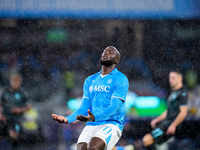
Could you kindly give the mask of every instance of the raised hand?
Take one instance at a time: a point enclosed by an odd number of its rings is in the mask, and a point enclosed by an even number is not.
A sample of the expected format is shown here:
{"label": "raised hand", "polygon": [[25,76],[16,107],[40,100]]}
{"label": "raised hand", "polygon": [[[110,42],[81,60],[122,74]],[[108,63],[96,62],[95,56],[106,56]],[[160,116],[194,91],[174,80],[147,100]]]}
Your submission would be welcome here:
{"label": "raised hand", "polygon": [[52,114],[52,118],[56,121],[60,123],[66,123],[67,125],[68,121],[64,116],[60,116],[55,114]]}
{"label": "raised hand", "polygon": [[94,121],[95,121],[95,117],[94,116],[90,111],[88,108],[88,116],[79,115],[79,117],[77,114],[76,118],[77,120],[85,122]]}

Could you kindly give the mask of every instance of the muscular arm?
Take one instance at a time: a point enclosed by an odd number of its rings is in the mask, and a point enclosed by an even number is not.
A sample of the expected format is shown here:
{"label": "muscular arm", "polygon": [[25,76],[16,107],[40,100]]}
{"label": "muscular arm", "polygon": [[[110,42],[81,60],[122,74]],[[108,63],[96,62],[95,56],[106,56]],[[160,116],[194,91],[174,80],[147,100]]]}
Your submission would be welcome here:
{"label": "muscular arm", "polygon": [[187,114],[188,108],[185,104],[184,106],[180,106],[180,112],[176,118],[169,127],[167,131],[167,134],[171,134],[171,135],[175,134],[176,128],[180,123],[182,123],[185,118]]}
{"label": "muscular arm", "polygon": [[76,121],[76,116],[81,114],[82,115],[86,115],[87,111],[90,107],[90,100],[87,98],[83,98],[82,101],[81,106],[75,111],[70,115],[66,117],[64,117],[68,120],[68,124],[69,123]]}
{"label": "muscular arm", "polygon": [[172,123],[173,125],[177,126],[181,123],[182,123],[185,118],[187,114],[188,108],[187,106],[180,106],[180,112],[176,118]]}
{"label": "muscular arm", "polygon": [[76,121],[76,116],[81,114],[84,115],[85,115],[87,111],[90,106],[90,100],[87,98],[83,98],[82,101],[81,106],[75,111],[70,115],[66,117],[57,115],[56,114],[52,114],[52,118],[56,121],[60,123],[66,123],[66,124]]}
{"label": "muscular arm", "polygon": [[56,121],[60,123],[67,123],[65,124],[70,123],[76,121],[76,117],[79,115],[86,115],[87,113],[88,108],[89,110],[91,103],[90,105],[89,92],[89,88],[88,84],[90,83],[90,80],[88,80],[88,77],[85,81],[83,89],[83,94],[84,92],[83,96],[81,106],[75,111],[70,115],[66,117],[57,115],[56,114],[52,114],[52,118]]}

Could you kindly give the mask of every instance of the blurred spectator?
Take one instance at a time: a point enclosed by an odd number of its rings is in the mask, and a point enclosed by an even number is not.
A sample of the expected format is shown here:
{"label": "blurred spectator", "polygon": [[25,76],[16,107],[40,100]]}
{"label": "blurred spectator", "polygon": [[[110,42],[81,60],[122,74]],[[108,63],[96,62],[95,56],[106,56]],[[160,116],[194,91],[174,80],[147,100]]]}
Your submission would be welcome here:
{"label": "blurred spectator", "polygon": [[69,70],[65,72],[64,75],[64,79],[65,83],[66,93],[69,99],[72,95],[72,91],[75,85],[75,76],[74,72],[73,72]]}
{"label": "blurred spectator", "polygon": [[188,99],[189,113],[191,116],[199,118],[200,116],[200,86],[197,86],[195,89],[189,92]]}
{"label": "blurred spectator", "polygon": [[5,90],[2,95],[0,102],[3,111],[0,114],[0,134],[1,138],[7,136],[5,135],[9,135],[10,139],[12,140],[13,148],[16,149],[17,147],[18,142],[19,138],[19,134],[21,133],[21,122],[23,113],[30,109],[30,104],[28,104],[28,97],[26,93],[21,87],[22,79],[20,75],[16,74],[12,74],[10,77],[10,87],[5,89]]}
{"label": "blurred spectator", "polygon": [[198,75],[196,71],[192,70],[188,70],[186,73],[186,78],[185,76],[186,80],[186,83],[188,88],[190,88],[190,89],[195,87],[197,83],[198,79]]}

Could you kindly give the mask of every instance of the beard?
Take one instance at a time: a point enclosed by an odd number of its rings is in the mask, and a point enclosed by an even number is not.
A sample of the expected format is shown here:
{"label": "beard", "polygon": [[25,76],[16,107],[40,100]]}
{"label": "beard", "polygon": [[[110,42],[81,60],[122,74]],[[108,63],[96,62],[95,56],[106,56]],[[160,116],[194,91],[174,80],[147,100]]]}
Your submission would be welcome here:
{"label": "beard", "polygon": [[114,63],[114,61],[112,60],[105,60],[107,61],[100,60],[100,62],[103,66],[108,67],[113,65]]}

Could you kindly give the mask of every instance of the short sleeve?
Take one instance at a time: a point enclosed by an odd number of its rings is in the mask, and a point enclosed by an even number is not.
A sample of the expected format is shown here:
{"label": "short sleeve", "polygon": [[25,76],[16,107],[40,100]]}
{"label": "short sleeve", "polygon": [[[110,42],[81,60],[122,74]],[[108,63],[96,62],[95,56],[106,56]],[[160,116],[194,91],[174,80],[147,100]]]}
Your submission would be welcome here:
{"label": "short sleeve", "polygon": [[185,105],[187,105],[187,102],[188,96],[186,91],[183,91],[180,95],[180,106]]}
{"label": "short sleeve", "polygon": [[83,98],[85,98],[89,99],[89,78],[87,78],[84,83],[83,90]]}
{"label": "short sleeve", "polygon": [[123,76],[123,77],[117,79],[116,83],[115,81],[115,86],[112,96],[112,98],[118,98],[124,101],[125,101],[126,97],[129,87],[129,83],[127,77]]}

